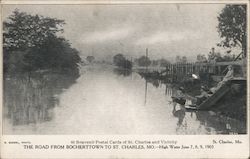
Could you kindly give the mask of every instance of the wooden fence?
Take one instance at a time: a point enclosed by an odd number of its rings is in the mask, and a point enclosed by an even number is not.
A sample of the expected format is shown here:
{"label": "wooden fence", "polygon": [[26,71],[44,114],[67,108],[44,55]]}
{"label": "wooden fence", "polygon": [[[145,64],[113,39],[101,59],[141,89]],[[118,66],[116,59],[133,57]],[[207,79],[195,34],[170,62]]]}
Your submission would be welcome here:
{"label": "wooden fence", "polygon": [[181,81],[191,77],[193,73],[194,74],[198,75],[205,80],[212,77],[213,78],[218,78],[214,81],[220,81],[222,77],[226,74],[228,65],[232,65],[234,69],[234,75],[238,77],[246,77],[246,61],[240,60],[236,61],[226,62],[206,63],[194,63],[196,62],[190,63],[180,63],[168,64],[164,67],[154,66],[143,67],[135,66],[134,65],[133,70],[137,72],[146,74],[148,76],[152,76],[150,77],[157,76],[161,76],[161,78],[165,78],[167,82]]}
{"label": "wooden fence", "polygon": [[226,62],[206,63],[182,63],[168,64],[163,72],[162,70],[161,73],[166,75],[166,78],[170,78],[170,79],[179,81],[188,77],[191,77],[192,74],[200,75],[201,76],[206,76],[203,78],[208,78],[209,75],[220,76],[224,76],[226,72],[226,69],[228,65],[232,65],[234,69],[236,77],[237,76],[243,76],[244,72],[242,70],[242,61],[234,61],[230,62]]}

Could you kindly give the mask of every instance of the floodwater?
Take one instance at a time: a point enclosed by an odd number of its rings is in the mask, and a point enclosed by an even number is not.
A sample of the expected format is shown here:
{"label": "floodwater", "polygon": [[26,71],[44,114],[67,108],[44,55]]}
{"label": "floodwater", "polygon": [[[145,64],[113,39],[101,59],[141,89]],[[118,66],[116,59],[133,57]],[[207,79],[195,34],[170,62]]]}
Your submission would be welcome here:
{"label": "floodwater", "polygon": [[134,72],[125,72],[106,65],[90,65],[82,67],[80,77],[74,82],[60,81],[60,85],[56,80],[51,81],[50,84],[42,84],[34,80],[32,85],[27,84],[21,87],[17,81],[16,85],[5,81],[4,114],[4,134],[95,134],[156,134],[168,135],[175,134],[231,134],[244,133],[245,129],[245,123],[226,117],[221,116],[209,111],[197,111],[189,112],[177,105],[175,110],[171,101],[171,96],[175,91],[170,84],[164,84],[156,80],[147,81],[138,74]]}

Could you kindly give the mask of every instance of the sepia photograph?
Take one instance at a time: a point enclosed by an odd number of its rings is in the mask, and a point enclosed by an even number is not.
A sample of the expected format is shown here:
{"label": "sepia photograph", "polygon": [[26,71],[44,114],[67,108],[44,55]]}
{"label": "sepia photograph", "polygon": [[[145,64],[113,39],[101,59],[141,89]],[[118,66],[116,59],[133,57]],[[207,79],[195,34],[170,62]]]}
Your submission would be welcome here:
{"label": "sepia photograph", "polygon": [[247,101],[247,60],[248,56],[247,13],[247,3],[175,3],[153,4],[85,4],[79,5],[67,4],[2,4],[3,60],[3,85],[2,130],[4,135],[230,135],[247,134]]}

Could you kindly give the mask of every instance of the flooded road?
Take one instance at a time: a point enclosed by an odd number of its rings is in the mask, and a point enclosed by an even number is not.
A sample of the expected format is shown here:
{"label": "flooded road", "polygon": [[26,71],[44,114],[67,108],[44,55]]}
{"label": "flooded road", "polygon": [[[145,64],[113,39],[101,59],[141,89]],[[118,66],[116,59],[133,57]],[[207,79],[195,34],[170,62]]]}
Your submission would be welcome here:
{"label": "flooded road", "polygon": [[175,111],[171,102],[171,96],[174,90],[170,85],[164,84],[159,81],[147,81],[138,74],[134,72],[130,73],[123,72],[115,69],[111,66],[103,65],[85,66],[81,69],[81,75],[74,84],[55,95],[58,101],[56,105],[51,111],[52,116],[50,120],[30,123],[13,125],[10,119],[6,118],[4,121],[4,133],[7,134],[92,134],[164,134],[168,135],[175,134],[220,134],[241,133],[241,130],[245,129],[243,124],[239,121],[225,117],[220,116],[212,112],[207,111],[195,112],[187,112],[183,110],[177,105],[177,109]]}

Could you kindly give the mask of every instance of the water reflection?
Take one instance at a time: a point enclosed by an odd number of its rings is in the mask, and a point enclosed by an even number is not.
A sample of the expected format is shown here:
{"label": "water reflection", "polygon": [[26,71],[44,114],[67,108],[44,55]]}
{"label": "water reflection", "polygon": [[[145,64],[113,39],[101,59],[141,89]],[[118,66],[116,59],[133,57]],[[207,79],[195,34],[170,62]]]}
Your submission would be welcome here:
{"label": "water reflection", "polygon": [[145,80],[145,94],[144,101],[144,105],[146,105],[147,101],[147,97],[148,87],[148,83],[152,84],[154,87],[158,88],[161,84],[162,80],[160,80],[151,76],[146,76],[143,74],[139,74],[141,77],[142,78]]}
{"label": "water reflection", "polygon": [[[171,104],[173,108],[172,111],[172,115],[177,118],[176,129],[176,133],[179,134],[188,134],[199,133],[199,131],[205,131],[206,134],[245,134],[246,132],[246,126],[244,121],[240,121],[226,116],[223,116],[218,113],[216,113],[212,111],[201,111],[189,110],[187,111],[184,106],[176,103],[172,101],[169,101],[169,104]],[[150,83],[156,88],[157,88],[161,85],[165,85],[165,95],[169,97],[174,96],[172,95],[176,94],[177,88],[175,84],[166,83],[166,81],[162,80],[149,76],[145,76],[142,74],[140,74],[141,76],[145,81],[145,83]],[[199,125],[196,130],[194,129],[192,130],[188,128],[193,128],[192,121],[195,121],[199,121]],[[186,104],[188,105],[192,103],[191,100],[187,100]],[[146,89],[145,92],[147,91]]]}
{"label": "water reflection", "polygon": [[[53,74],[46,76],[34,76],[29,79],[26,77],[19,77],[13,78],[5,77],[4,84],[4,113],[6,118],[10,119],[12,125],[11,129],[7,129],[5,121],[4,132],[11,134],[169,134],[216,134],[245,133],[246,129],[244,122],[231,119],[209,111],[188,111],[183,107],[178,104],[173,105],[171,96],[176,93],[176,86],[157,79],[144,77],[136,73],[122,70],[115,69],[104,65],[99,66],[86,66],[81,69],[81,75],[74,84],[74,78],[68,76]],[[187,100],[186,105],[192,101]]]}
{"label": "water reflection", "polygon": [[132,72],[132,70],[125,69],[115,68],[113,70],[115,74],[123,76],[130,76]]}
{"label": "water reflection", "polygon": [[29,76],[24,74],[25,75],[8,76],[4,78],[4,106],[3,108],[5,117],[8,118],[13,125],[19,125],[49,121],[53,118],[53,109],[58,103],[58,96],[62,91],[70,86],[74,82],[73,78],[67,77],[66,75],[56,74],[48,74],[44,75],[37,73]]}
{"label": "water reflection", "polygon": [[165,84],[166,87],[165,92],[166,95],[171,96],[173,95],[173,91],[174,89],[171,84]]}

